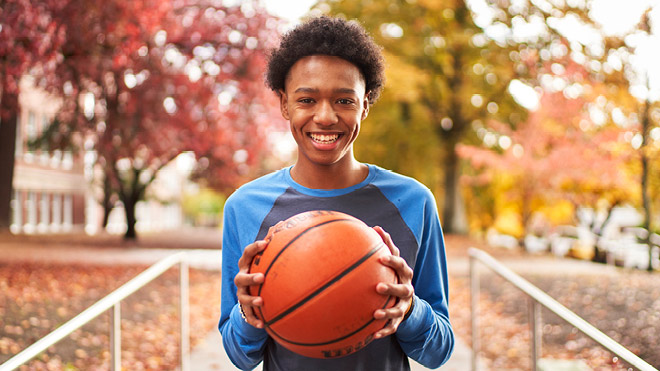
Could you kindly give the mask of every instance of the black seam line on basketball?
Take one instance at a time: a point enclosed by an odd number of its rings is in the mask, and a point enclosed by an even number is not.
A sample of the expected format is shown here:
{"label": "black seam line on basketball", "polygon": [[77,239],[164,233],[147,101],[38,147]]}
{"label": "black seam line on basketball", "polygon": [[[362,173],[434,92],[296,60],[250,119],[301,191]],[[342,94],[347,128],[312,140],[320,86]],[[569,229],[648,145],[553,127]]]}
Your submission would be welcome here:
{"label": "black seam line on basketball", "polygon": [[[286,250],[298,239],[308,232],[318,227],[328,224],[341,221],[358,222],[358,221],[346,218],[342,218],[340,219],[335,219],[323,222],[313,226],[309,227],[301,232],[284,246],[276,255],[272,260],[270,264],[264,272],[264,284],[265,282],[265,278],[274,264],[283,253]],[[263,283],[259,288],[257,296],[260,296],[263,287]]]}
{"label": "black seam line on basketball", "polygon": [[[295,342],[282,337],[278,334],[273,331],[274,335],[283,341],[284,341],[293,345],[302,346],[319,346],[332,344],[350,337],[362,330],[368,326],[377,319],[371,318],[371,319],[364,324],[364,325],[348,334],[334,339],[319,343],[305,343]],[[389,296],[387,300],[381,309],[385,309],[393,298],[393,296]]]}
{"label": "black seam line on basketball", "polygon": [[[277,260],[288,247],[305,234],[313,229],[330,223],[342,221],[354,222],[354,223],[358,222],[357,220],[345,218],[339,218],[337,219],[329,220],[307,228],[300,233],[290,241],[278,252],[264,272],[264,283],[267,275],[274,264]],[[262,308],[257,306],[261,318],[265,319]],[[260,284],[258,291],[257,296],[261,296],[262,289],[264,284]]]}
{"label": "black seam line on basketball", "polygon": [[306,297],[302,299],[295,304],[265,323],[269,327],[273,324],[298,308],[338,281],[359,266],[383,247],[386,246],[382,243],[380,243],[375,246],[364,256],[322,286],[317,289]]}

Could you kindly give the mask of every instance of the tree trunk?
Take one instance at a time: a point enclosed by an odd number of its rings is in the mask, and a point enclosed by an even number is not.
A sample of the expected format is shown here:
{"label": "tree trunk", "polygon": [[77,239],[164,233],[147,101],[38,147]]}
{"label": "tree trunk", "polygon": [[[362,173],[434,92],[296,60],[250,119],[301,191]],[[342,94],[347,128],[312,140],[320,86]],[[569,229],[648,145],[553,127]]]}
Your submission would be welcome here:
{"label": "tree trunk", "polygon": [[137,201],[134,197],[130,197],[126,200],[123,200],[125,212],[127,228],[126,232],[124,236],[124,240],[137,240],[137,235],[135,227],[136,225],[136,216],[135,212]]}
{"label": "tree trunk", "polygon": [[644,242],[648,247],[649,264],[648,268],[649,272],[653,270],[653,264],[652,246],[650,242],[650,237],[652,233],[651,216],[652,216],[651,207],[651,202],[649,192],[649,169],[650,165],[647,145],[650,131],[650,101],[647,99],[644,105],[642,116],[642,144],[640,148],[642,169],[641,180],[641,190],[642,206],[644,213],[644,218],[643,227],[648,232],[645,238]]}
{"label": "tree trunk", "polygon": [[133,178],[128,189],[124,188],[120,190],[119,195],[124,205],[127,226],[127,230],[123,240],[137,240],[136,225],[136,206],[139,201],[143,199],[147,185],[153,180],[153,176],[147,184],[143,185],[139,183],[140,169],[133,169]]}
{"label": "tree trunk", "polygon": [[596,218],[592,221],[590,228],[595,237],[594,250],[595,251],[594,256],[592,259],[593,262],[602,263],[607,263],[607,255],[606,251],[600,248],[599,245],[602,238],[603,232],[605,228],[611,220],[613,213],[614,208],[618,206],[619,202],[617,201],[612,204],[607,210],[606,218],[598,227],[596,224]]}
{"label": "tree trunk", "polygon": [[448,146],[447,155],[445,159],[444,169],[445,173],[445,189],[442,219],[443,229],[445,233],[467,234],[467,223],[464,208],[463,199],[460,193],[459,184],[459,178],[460,174],[459,167],[459,159],[456,153],[454,146]]}
{"label": "tree trunk", "polygon": [[103,212],[102,229],[105,230],[108,224],[109,220],[109,216],[112,210],[114,205],[113,198],[113,191],[107,174],[103,180],[103,197],[102,202]]}
{"label": "tree trunk", "polygon": [[[443,140],[447,153],[444,166],[445,176],[445,194],[443,208],[443,228],[446,233],[466,234],[468,229],[463,200],[459,187],[460,167],[460,160],[456,152],[456,146],[462,137],[468,126],[462,107],[464,102],[460,92],[464,85],[465,77],[463,72],[464,68],[465,51],[463,46],[457,44],[452,46],[453,66],[453,72],[448,80],[449,90],[452,94],[449,98],[449,105],[447,115],[451,120],[452,124],[449,128],[443,126],[444,117],[434,117],[435,126]],[[436,114],[441,111],[433,110]]]}
{"label": "tree trunk", "polygon": [[0,99],[0,112],[3,114],[0,122],[0,232],[8,231],[11,223],[11,201],[13,188],[13,184],[17,122],[18,95],[9,93],[5,87],[3,87],[3,93]]}
{"label": "tree trunk", "polygon": [[520,249],[526,252],[525,239],[528,233],[528,225],[531,218],[532,210],[532,199],[533,191],[530,189],[531,185],[524,181],[521,197],[521,224],[522,232],[520,237],[518,241]]}
{"label": "tree trunk", "polygon": [[103,209],[102,229],[104,230],[107,228],[109,221],[109,216],[112,210],[113,206],[108,199],[104,196],[103,205],[102,203]]}

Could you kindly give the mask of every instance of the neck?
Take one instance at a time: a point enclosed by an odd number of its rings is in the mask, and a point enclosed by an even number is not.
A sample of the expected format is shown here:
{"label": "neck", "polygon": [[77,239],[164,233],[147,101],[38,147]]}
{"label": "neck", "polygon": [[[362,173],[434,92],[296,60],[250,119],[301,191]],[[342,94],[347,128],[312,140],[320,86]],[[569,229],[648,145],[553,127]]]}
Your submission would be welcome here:
{"label": "neck", "polygon": [[291,175],[294,181],[305,187],[313,189],[341,189],[350,187],[363,181],[368,175],[368,167],[354,159],[344,164],[318,165],[307,166],[304,162],[298,161],[291,170]]}

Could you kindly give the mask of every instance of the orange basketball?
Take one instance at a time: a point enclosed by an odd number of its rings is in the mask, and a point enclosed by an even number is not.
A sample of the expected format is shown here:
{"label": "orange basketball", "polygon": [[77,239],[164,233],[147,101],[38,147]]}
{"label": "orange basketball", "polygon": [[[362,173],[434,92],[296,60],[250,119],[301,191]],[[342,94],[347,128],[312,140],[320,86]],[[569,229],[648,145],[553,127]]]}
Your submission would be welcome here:
{"label": "orange basketball", "polygon": [[378,294],[375,289],[378,282],[398,282],[395,271],[379,262],[379,258],[390,253],[378,233],[358,219],[343,213],[331,211],[310,211],[299,214],[279,223],[265,236],[269,243],[263,252],[254,257],[249,273],[263,272],[265,279],[262,285],[250,286],[250,294],[263,297],[263,304],[255,313],[265,324],[265,329],[273,339],[286,348],[303,356],[318,358],[333,358],[345,356],[355,352],[366,346],[373,338],[374,333],[385,326],[386,320],[375,320],[372,313],[379,308],[388,308],[394,305],[395,298]]}

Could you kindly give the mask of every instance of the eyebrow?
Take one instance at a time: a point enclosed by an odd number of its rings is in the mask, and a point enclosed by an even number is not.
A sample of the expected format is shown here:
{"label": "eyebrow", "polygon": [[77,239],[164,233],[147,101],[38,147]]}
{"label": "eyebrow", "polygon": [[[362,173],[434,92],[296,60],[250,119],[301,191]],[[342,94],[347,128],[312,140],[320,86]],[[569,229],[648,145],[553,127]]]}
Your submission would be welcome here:
{"label": "eyebrow", "polygon": [[[305,87],[300,87],[293,92],[296,93],[318,93],[320,89]],[[334,93],[355,94],[357,92],[353,89],[347,88],[340,88],[338,89],[333,90]]]}

